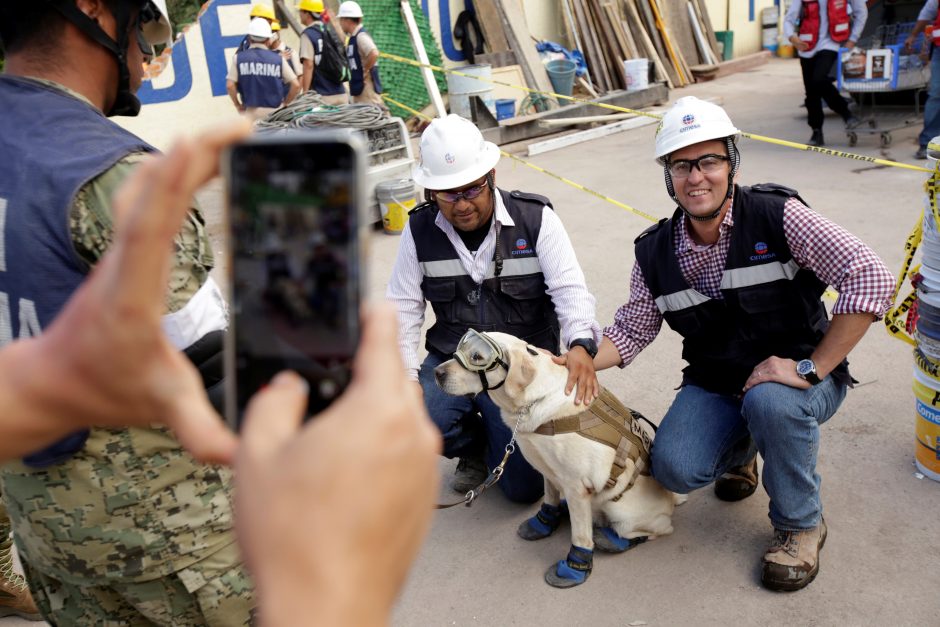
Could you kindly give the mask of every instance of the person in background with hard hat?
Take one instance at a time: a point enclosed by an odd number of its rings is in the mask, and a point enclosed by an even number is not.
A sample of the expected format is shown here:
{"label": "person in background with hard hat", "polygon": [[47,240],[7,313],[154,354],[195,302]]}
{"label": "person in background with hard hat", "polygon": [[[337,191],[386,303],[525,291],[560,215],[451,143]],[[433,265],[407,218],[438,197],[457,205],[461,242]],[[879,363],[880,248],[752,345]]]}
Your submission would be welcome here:
{"label": "person in background with hard hat", "polygon": [[[273,25],[277,20],[274,10],[269,6],[261,2],[257,2],[253,4],[249,14],[249,25],[256,18],[261,18]],[[251,42],[250,35],[248,33],[240,43],[236,51],[246,50],[251,47]]]}
{"label": "person in background with hard hat", "polygon": [[[656,132],[655,158],[663,166],[667,193],[679,205],[672,217],[646,230],[636,240],[629,301],[617,311],[612,325],[606,327],[595,363],[597,369],[628,365],[659,333],[663,320],[683,337],[683,358],[688,362],[678,394],[660,424],[652,450],[652,475],[669,490],[682,494],[714,483],[717,498],[734,502],[754,494],[758,484],[757,453],[763,458],[763,484],[769,496],[774,538],[761,563],[763,585],[770,590],[798,590],[809,584],[819,571],[819,552],[826,538],[816,462],[822,424],[835,413],[853,382],[847,367],[846,355],[892,303],[894,279],[876,253],[849,232],[808,208],[796,191],[773,183],[742,187],[734,182],[742,160],[735,141],[739,133],[722,107],[691,97],[681,98],[668,110]],[[821,297],[829,284],[840,292],[829,321]]]}
{"label": "person in background with hard hat", "polygon": [[856,127],[862,122],[849,110],[848,103],[841,96],[830,78],[830,73],[837,60],[837,56],[840,46],[850,50],[854,48],[864,28],[867,18],[867,8],[865,0],[792,0],[784,18],[784,37],[793,44],[799,55],[806,98],[807,120],[812,132],[808,145],[824,146],[824,139],[822,130],[824,120],[822,100],[843,119],[848,130]]}
{"label": "person in background with hard hat", "polygon": [[[303,67],[303,80],[302,91],[305,93],[312,90],[318,94],[325,103],[335,105],[348,104],[349,98],[343,83],[348,77],[327,76],[324,56],[337,53],[333,48],[336,43],[333,39],[338,37],[335,32],[331,32],[333,27],[324,23],[322,19],[324,9],[323,0],[301,0],[297,6],[301,23],[306,27],[300,38],[300,56]],[[340,54],[345,54],[341,48]]]}
{"label": "person in background with hard hat", "polygon": [[352,103],[372,104],[387,110],[385,103],[381,97],[382,89],[378,66],[379,51],[371,36],[362,26],[363,13],[359,4],[352,0],[347,0],[341,4],[337,15],[342,29],[348,35],[346,51],[348,57],[350,72],[349,88]]}
{"label": "person in background with hard hat", "polygon": [[[461,494],[477,487],[499,463],[512,436],[495,404],[483,393],[472,399],[447,395],[436,385],[433,371],[437,365],[451,358],[461,337],[470,329],[511,333],[540,348],[557,353],[560,341],[568,350],[568,393],[576,387],[576,401],[589,404],[600,392],[592,361],[601,331],[595,319],[595,299],[588,290],[569,237],[547,198],[517,191],[508,192],[495,187],[495,168],[501,156],[498,146],[486,140],[472,122],[453,114],[433,120],[420,138],[420,163],[414,167],[413,180],[425,188],[428,201],[411,212],[387,289],[387,297],[399,305],[399,341],[406,368],[422,388],[428,412],[444,437],[444,456],[459,459],[452,488]],[[498,486],[511,501],[531,503],[543,494],[543,479],[521,455],[511,455]],[[437,319],[426,335],[427,358],[419,364],[418,349],[425,308],[429,300]]]}
{"label": "person in background with hard hat", "polygon": [[301,90],[298,80],[287,59],[268,47],[272,37],[272,30],[270,24],[262,18],[254,18],[249,27],[249,33],[252,43],[250,49],[237,51],[234,55],[227,77],[227,91],[234,105],[239,112],[247,112],[252,119],[260,119],[278,108],[291,102]]}
{"label": "person in background with hard hat", "polygon": [[282,28],[280,22],[274,21],[271,26],[273,35],[268,44],[269,48],[277,52],[287,61],[297,77],[298,84],[302,86],[302,79],[303,67],[298,53],[288,46],[280,37],[280,32]]}
{"label": "person in background with hard hat", "polygon": [[938,10],[938,0],[927,0],[918,15],[917,20],[911,32],[904,42],[904,50],[910,53],[918,36],[932,24],[930,36],[924,39],[921,50],[921,55],[926,59],[929,53],[930,65],[930,79],[928,87],[928,98],[924,105],[924,126],[918,137],[918,149],[914,155],[915,159],[927,159],[927,145],[932,139],[940,134],[940,52],[938,52],[940,40],[940,10]]}
{"label": "person in background with hard hat", "polygon": [[[166,625],[192,622],[247,624],[253,603],[250,584],[242,566],[233,531],[230,472],[220,466],[197,463],[165,428],[91,429],[67,433],[56,442],[2,467],[3,494],[31,591],[44,618],[52,624],[134,624],[145,621]],[[0,167],[0,193],[5,211],[0,289],[12,323],[0,342],[33,337],[50,327],[112,242],[113,227],[112,195],[137,167],[144,167],[156,149],[105,117],[137,114],[141,105],[134,94],[142,82],[144,62],[153,54],[152,45],[170,40],[171,30],[164,0],[59,0],[0,3],[0,35],[6,54],[5,73],[0,76],[0,152],[17,156]],[[205,387],[221,381],[222,333],[228,324],[221,291],[209,275],[214,263],[203,217],[193,207],[175,238],[162,325],[175,350],[167,361],[189,358],[199,369]],[[129,414],[149,409],[129,402],[123,406]],[[82,380],[55,380],[57,385],[82,387]],[[48,41],[56,41],[57,55],[49,56]],[[97,351],[97,359],[120,358]],[[119,307],[121,303],[107,298],[108,306]],[[68,406],[53,410],[68,415]]]}

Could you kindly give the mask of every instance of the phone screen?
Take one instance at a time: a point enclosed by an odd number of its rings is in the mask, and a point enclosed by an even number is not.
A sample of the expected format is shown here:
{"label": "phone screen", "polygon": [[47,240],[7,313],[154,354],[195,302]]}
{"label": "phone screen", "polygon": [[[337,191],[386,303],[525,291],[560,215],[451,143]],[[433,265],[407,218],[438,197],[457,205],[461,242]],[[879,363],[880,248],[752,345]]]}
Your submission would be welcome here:
{"label": "phone screen", "polygon": [[361,161],[352,143],[305,133],[289,140],[283,137],[255,139],[232,149],[228,166],[232,322],[227,359],[230,363],[227,413],[237,428],[250,397],[283,369],[295,370],[310,383],[308,417],[327,407],[346,387],[359,336],[360,264],[358,189]]}

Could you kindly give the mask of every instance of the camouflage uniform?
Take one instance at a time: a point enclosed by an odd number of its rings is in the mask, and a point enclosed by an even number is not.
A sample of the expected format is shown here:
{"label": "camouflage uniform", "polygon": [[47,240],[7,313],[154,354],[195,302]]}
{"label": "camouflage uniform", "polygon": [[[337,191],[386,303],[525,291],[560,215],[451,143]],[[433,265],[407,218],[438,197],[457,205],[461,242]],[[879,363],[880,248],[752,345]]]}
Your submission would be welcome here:
{"label": "camouflage uniform", "polygon": [[[198,463],[185,452],[170,432],[162,428],[132,429],[93,429],[84,448],[67,461],[44,468],[32,468],[18,462],[7,464],[0,473],[3,494],[12,520],[17,547],[34,596],[46,620],[59,624],[247,625],[254,601],[250,581],[241,565],[233,530],[230,470]],[[91,266],[98,260],[113,240],[110,200],[114,191],[146,155],[136,154],[127,156],[79,190],[67,216],[76,253]],[[179,234],[165,303],[169,312],[179,311],[204,283],[214,263],[202,215],[194,207]]]}

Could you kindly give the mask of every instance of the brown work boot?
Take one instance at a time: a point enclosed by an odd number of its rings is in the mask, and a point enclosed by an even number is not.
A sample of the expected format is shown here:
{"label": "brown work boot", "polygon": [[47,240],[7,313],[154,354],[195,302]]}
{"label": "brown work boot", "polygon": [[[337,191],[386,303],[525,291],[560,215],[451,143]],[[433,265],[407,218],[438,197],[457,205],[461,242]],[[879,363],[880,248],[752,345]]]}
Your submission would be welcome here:
{"label": "brown work boot", "polygon": [[730,469],[715,481],[714,490],[716,497],[722,500],[732,502],[744,499],[752,495],[757,489],[759,477],[757,463],[757,454],[747,463]]}
{"label": "brown work boot", "polygon": [[41,615],[31,596],[28,586],[24,577],[13,570],[12,543],[8,540],[0,543],[0,617],[15,615],[25,619],[37,621],[42,620]]}
{"label": "brown work boot", "polygon": [[797,531],[775,530],[774,541],[763,558],[761,580],[764,587],[776,591],[795,591],[803,588],[813,581],[819,571],[819,552],[826,540],[827,532],[826,523],[822,518],[819,525],[812,529]]}
{"label": "brown work boot", "polygon": [[455,475],[451,482],[451,487],[454,491],[464,494],[477,487],[488,477],[489,473],[482,457],[463,457],[459,459],[455,472]]}

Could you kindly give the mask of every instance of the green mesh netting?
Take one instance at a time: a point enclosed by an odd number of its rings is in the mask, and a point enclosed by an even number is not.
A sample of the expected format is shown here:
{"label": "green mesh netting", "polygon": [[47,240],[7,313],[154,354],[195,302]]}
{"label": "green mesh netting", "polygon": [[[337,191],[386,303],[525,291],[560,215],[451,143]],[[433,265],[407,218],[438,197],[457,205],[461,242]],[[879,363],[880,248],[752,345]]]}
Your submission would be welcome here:
{"label": "green mesh netting", "polygon": [[[358,0],[364,14],[364,26],[372,36],[379,50],[411,59],[417,60],[401,11],[400,0]],[[419,68],[386,58],[379,58],[379,70],[384,92],[391,98],[419,111],[431,103]],[[431,65],[442,66],[442,51],[431,30],[427,17],[423,12],[419,0],[409,0]],[[413,114],[387,102],[392,114],[406,119]],[[447,92],[446,78],[441,72],[435,72],[436,82],[442,94]]]}

